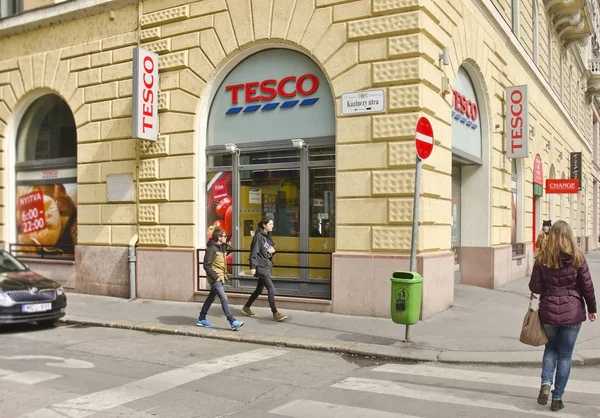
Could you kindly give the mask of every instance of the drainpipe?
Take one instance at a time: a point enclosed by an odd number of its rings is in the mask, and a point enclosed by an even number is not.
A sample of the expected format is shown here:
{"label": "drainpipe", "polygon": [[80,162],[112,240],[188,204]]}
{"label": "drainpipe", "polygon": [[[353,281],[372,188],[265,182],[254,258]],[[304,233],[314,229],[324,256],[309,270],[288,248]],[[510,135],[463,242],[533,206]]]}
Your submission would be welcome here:
{"label": "drainpipe", "polygon": [[131,238],[129,242],[128,258],[129,266],[129,273],[130,295],[130,300],[134,300],[137,298],[136,283],[136,246],[138,239],[138,235],[134,234]]}

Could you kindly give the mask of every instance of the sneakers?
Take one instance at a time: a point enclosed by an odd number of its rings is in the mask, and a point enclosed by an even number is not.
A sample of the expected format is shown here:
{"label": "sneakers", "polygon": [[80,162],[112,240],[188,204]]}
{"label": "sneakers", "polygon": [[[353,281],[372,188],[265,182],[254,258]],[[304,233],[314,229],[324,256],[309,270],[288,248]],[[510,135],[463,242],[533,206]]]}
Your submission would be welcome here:
{"label": "sneakers", "polygon": [[550,391],[550,386],[548,385],[543,385],[540,390],[537,401],[539,405],[545,405],[547,404]]}
{"label": "sneakers", "polygon": [[274,321],[280,322],[283,321],[289,317],[286,315],[284,315],[279,312],[275,312],[274,314],[273,312],[273,317]]}
{"label": "sneakers", "polygon": [[231,323],[231,328],[233,331],[238,330],[242,325],[243,327],[244,322],[235,320],[232,322]]}
{"label": "sneakers", "polygon": [[562,400],[552,400],[551,407],[551,411],[558,411],[564,408],[564,404],[563,404]]}
{"label": "sneakers", "polygon": [[252,317],[256,316],[256,314],[248,307],[244,306],[242,309],[242,312],[246,315]]}
{"label": "sneakers", "polygon": [[196,325],[201,327],[212,328],[213,326],[212,324],[205,319],[200,320],[199,318],[196,324]]}

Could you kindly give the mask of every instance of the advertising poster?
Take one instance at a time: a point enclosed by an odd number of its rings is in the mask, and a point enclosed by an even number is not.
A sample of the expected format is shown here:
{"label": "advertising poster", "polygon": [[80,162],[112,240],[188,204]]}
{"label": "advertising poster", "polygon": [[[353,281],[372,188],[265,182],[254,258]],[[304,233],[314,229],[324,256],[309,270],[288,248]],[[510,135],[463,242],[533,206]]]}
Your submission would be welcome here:
{"label": "advertising poster", "polygon": [[[206,241],[211,240],[213,231],[218,228],[225,230],[228,237],[227,242],[231,246],[232,231],[232,219],[233,203],[231,194],[232,192],[232,172],[220,172],[215,174],[213,178],[208,181],[207,186],[207,222]],[[231,273],[232,253],[228,253],[226,260],[228,267],[228,272]]]}
{"label": "advertising poster", "polygon": [[[72,257],[74,253],[74,247],[77,243],[77,183],[72,183],[57,184],[17,186],[17,243],[21,244],[18,249],[19,253],[26,255],[34,256],[42,251],[55,256],[67,256]],[[31,247],[22,245],[30,243]]]}

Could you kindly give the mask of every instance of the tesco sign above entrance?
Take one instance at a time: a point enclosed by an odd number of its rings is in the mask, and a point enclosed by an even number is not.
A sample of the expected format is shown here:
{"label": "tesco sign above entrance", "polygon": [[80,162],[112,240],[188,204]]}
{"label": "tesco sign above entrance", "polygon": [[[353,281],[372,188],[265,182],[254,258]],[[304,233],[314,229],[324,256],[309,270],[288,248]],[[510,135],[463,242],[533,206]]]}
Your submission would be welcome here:
{"label": "tesco sign above entrance", "polygon": [[243,59],[229,71],[218,85],[213,85],[208,88],[213,97],[210,106],[207,131],[207,146],[216,146],[220,148],[226,143],[245,144],[285,140],[289,145],[289,139],[296,138],[306,139],[331,137],[335,135],[335,108],[334,97],[327,79],[320,67],[309,57],[298,51],[281,48],[260,50]]}
{"label": "tesco sign above entrance", "polygon": [[[263,112],[279,108],[284,109],[293,107],[299,104],[299,106],[310,106],[317,102],[319,98],[314,97],[301,100],[295,99],[298,96],[309,96],[318,91],[319,85],[319,80],[317,76],[313,74],[307,73],[298,77],[294,76],[287,76],[280,79],[268,79],[260,81],[254,81],[241,84],[233,84],[225,86],[225,91],[230,93],[231,101],[231,105],[237,105],[230,108],[226,111],[227,115],[237,114],[241,112],[246,113],[257,112],[260,108]],[[255,102],[266,102],[270,102],[266,104],[251,104]],[[272,102],[276,99],[281,101]],[[239,106],[241,104],[246,106]]]}

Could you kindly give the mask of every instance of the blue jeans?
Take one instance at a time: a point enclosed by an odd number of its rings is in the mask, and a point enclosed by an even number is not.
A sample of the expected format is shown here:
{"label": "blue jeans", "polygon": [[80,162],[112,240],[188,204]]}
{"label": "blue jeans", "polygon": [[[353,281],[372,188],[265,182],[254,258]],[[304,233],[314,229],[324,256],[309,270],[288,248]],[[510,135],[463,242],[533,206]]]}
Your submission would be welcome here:
{"label": "blue jeans", "polygon": [[581,324],[566,325],[564,326],[543,324],[543,326],[548,338],[548,342],[545,347],[542,364],[542,373],[541,377],[542,385],[547,385],[552,386],[554,374],[556,369],[556,376],[555,387],[552,396],[553,401],[562,399],[570,373],[571,367],[571,361],[576,340],[581,327]]}
{"label": "blue jeans", "polygon": [[200,312],[199,319],[202,320],[206,319],[206,316],[210,307],[214,301],[215,297],[218,296],[220,300],[223,311],[229,322],[232,323],[235,319],[230,310],[228,303],[228,299],[221,281],[217,281],[211,284],[211,289],[202,307]]}

